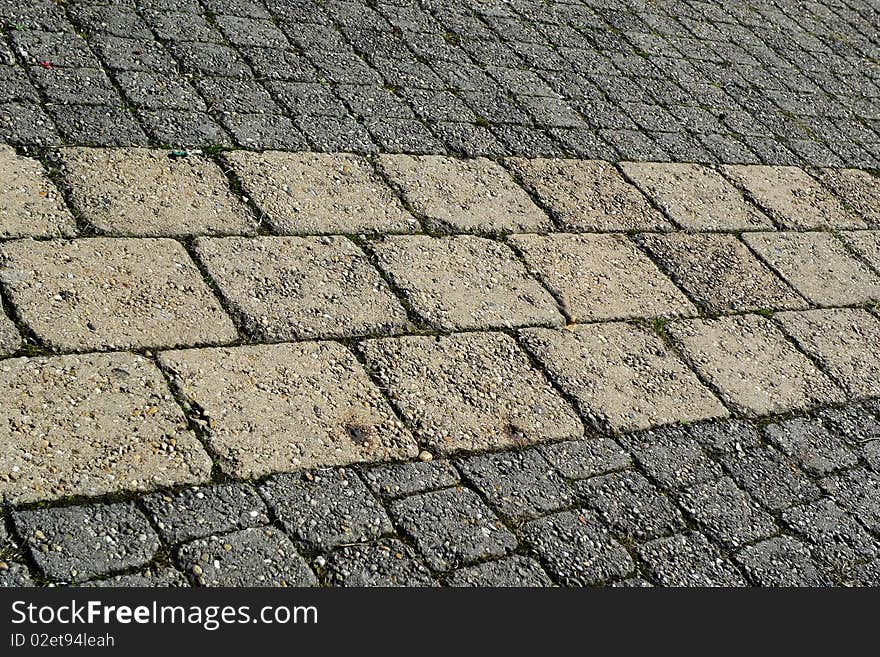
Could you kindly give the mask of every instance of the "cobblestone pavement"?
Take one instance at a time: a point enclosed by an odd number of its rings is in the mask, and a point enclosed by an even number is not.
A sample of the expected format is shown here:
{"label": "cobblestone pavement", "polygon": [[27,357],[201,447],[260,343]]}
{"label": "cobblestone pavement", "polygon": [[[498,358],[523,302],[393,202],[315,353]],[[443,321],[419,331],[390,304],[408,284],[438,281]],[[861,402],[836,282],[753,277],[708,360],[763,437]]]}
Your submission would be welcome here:
{"label": "cobblestone pavement", "polygon": [[706,2],[314,3],[301,0],[150,0],[106,2],[0,1],[0,142],[0,536],[0,585],[103,586],[613,586],[880,585],[880,213],[877,6],[866,2],[714,4]]}

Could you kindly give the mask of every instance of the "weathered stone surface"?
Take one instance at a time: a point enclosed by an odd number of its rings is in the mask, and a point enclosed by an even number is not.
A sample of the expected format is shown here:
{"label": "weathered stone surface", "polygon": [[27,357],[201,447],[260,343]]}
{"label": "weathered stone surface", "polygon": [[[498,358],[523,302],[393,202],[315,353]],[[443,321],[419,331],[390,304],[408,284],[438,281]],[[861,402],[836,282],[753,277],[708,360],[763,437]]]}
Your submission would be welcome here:
{"label": "weathered stone surface", "polygon": [[384,499],[392,499],[416,493],[426,492],[456,485],[460,480],[458,472],[448,460],[434,460],[426,462],[418,461],[414,462],[390,464],[371,468],[362,473],[363,479],[374,493]]}
{"label": "weathered stone surface", "polygon": [[112,576],[105,579],[93,580],[82,584],[83,587],[94,588],[155,588],[188,587],[189,583],[181,572],[174,567],[163,567],[151,568],[141,572],[130,574]]}
{"label": "weathered stone surface", "polygon": [[831,430],[818,419],[808,418],[795,418],[781,422],[767,425],[763,431],[767,439],[809,473],[818,476],[825,476],[836,470],[854,466],[857,462],[856,456],[848,444],[836,432]]}
{"label": "weathered stone surface", "polygon": [[169,151],[145,149],[70,148],[61,150],[64,176],[74,204],[83,217],[101,233],[125,236],[160,236],[226,234],[247,234],[255,231],[256,224],[243,202],[231,193],[228,182],[219,167],[213,162],[197,155],[178,156]]}
{"label": "weathered stone surface", "polygon": [[381,155],[378,163],[384,174],[397,185],[409,206],[437,229],[450,232],[520,232],[546,230],[552,226],[549,218],[539,209],[501,166],[485,158],[462,160],[432,155],[415,156],[401,155]]}
{"label": "weathered stone surface", "polygon": [[0,356],[11,355],[19,349],[22,343],[21,337],[13,321],[4,314],[2,300],[0,300]]}
{"label": "weathered stone surface", "polygon": [[559,330],[529,329],[519,332],[523,342],[536,356],[559,386],[578,403],[580,412],[601,427],[608,427],[615,431],[641,429],[657,425],[727,416],[727,410],[674,353],[669,350],[658,336],[644,328],[622,323],[582,325]]}
{"label": "weathered stone surface", "polygon": [[149,361],[134,354],[115,353],[45,358],[16,358],[0,363],[0,396],[4,401],[0,415],[0,441],[5,446],[0,455],[0,495],[15,503],[54,499],[72,495],[95,496],[127,490],[148,490],[156,486],[204,482],[210,475],[211,462],[200,443],[187,428],[185,417],[173,399],[159,370]]}
{"label": "weathered stone surface", "polygon": [[839,233],[844,242],[874,268],[874,270],[880,272],[880,231],[844,231]]}
{"label": "weathered stone surface", "polygon": [[405,311],[363,253],[349,240],[343,237],[259,237],[255,238],[230,237],[226,238],[202,238],[196,241],[195,250],[235,314],[240,317],[248,332],[263,340],[283,340],[342,337],[399,332],[409,325]]}
{"label": "weathered stone surface", "polygon": [[62,202],[61,196],[49,179],[38,161],[17,155],[11,147],[0,144],[0,179],[4,180],[0,192],[0,237],[49,237],[72,236],[77,232],[73,218]]}
{"label": "weathered stone surface", "polygon": [[689,532],[669,537],[657,539],[637,548],[640,557],[647,563],[650,573],[661,585],[678,587],[687,586],[711,587],[726,586],[747,586],[746,581],[734,566],[720,556],[703,535],[696,532]]}
{"label": "weathered stone surface", "polygon": [[743,239],[777,270],[795,289],[814,304],[827,306],[863,304],[880,300],[880,277],[852,256],[843,245],[832,234],[821,232],[780,232],[776,233],[748,233],[743,235]]}
{"label": "weathered stone surface", "polygon": [[460,569],[452,573],[446,581],[447,586],[460,587],[514,587],[521,588],[546,587],[554,585],[550,579],[537,562],[530,558],[516,555],[504,559],[486,562],[478,565]]}
{"label": "weathered stone surface", "polygon": [[833,501],[826,498],[815,502],[790,509],[782,515],[782,520],[787,527],[801,536],[812,545],[814,556],[838,571],[848,572],[852,566],[864,560],[877,557],[880,552],[880,545],[852,516],[848,514]]}
{"label": "weathered stone surface", "polygon": [[461,330],[536,325],[560,325],[564,321],[553,298],[525,269],[508,247],[492,240],[466,235],[440,238],[420,236],[393,236],[371,243],[371,249],[377,254],[378,263],[420,316],[431,325],[444,330]]}
{"label": "weathered stone surface", "polygon": [[822,167],[815,172],[820,181],[830,189],[864,220],[875,227],[880,227],[880,180],[869,172],[850,168],[840,168]]}
{"label": "weathered stone surface", "polygon": [[722,474],[720,466],[706,455],[701,447],[700,442],[693,437],[691,427],[671,426],[624,435],[619,438],[620,442],[632,453],[639,464],[651,478],[665,488],[676,490],[702,483],[717,478]]}
{"label": "weathered stone surface", "polygon": [[763,586],[821,586],[829,584],[829,580],[813,563],[809,549],[802,543],[785,535],[768,539],[743,549],[733,557],[756,584]]}
{"label": "weathered stone surface", "polygon": [[418,450],[409,432],[400,423],[351,353],[339,344],[322,342],[163,352],[159,358],[186,399],[199,408],[204,420],[207,441],[225,472],[236,477],[256,476],[310,467],[340,465],[363,461],[377,461],[414,457]]}
{"label": "weathered stone surface", "polygon": [[230,342],[238,337],[234,327],[182,246],[171,239],[130,239],[96,238],[71,241],[14,241],[0,245],[0,278],[24,323],[50,348],[67,351],[134,348],[144,349]]}
{"label": "weathered stone surface", "polygon": [[347,545],[329,554],[326,559],[326,578],[331,585],[353,587],[429,587],[438,586],[436,582],[411,548],[398,540],[393,539],[367,544]]}
{"label": "weathered stone surface", "polygon": [[554,294],[571,321],[583,321],[683,315],[696,315],[696,309],[665,275],[624,235],[583,234],[552,234],[548,235],[514,235],[509,241],[523,253],[528,266]]}
{"label": "weathered stone surface", "polygon": [[245,191],[265,215],[264,219],[280,234],[384,233],[419,231],[419,222],[407,212],[387,185],[377,176],[369,162],[361,156],[346,154],[298,153],[268,152],[260,153],[232,152],[224,155],[224,160],[234,171],[241,181]]}
{"label": "weathered stone surface", "polygon": [[724,458],[725,467],[733,479],[757,501],[770,511],[781,511],[797,504],[814,501],[821,496],[821,491],[813,482],[790,461],[781,457],[779,453],[770,446],[752,449],[740,454],[730,455]]}
{"label": "weathered stone surface", "polygon": [[419,336],[373,340],[362,343],[360,347],[372,369],[421,442],[440,453],[523,445],[544,440],[580,438],[583,428],[573,410],[550,386],[542,374],[534,369],[511,337],[496,333],[468,333],[441,337]]}
{"label": "weathered stone surface", "polygon": [[732,408],[749,415],[760,415],[806,408],[816,405],[843,401],[843,394],[833,382],[790,344],[778,328],[768,320],[755,315],[744,315],[708,320],[694,320],[671,322],[666,329],[681,346],[686,356],[700,374],[715,386],[724,401]]}
{"label": "weathered stone surface", "polygon": [[596,160],[572,160],[512,158],[504,161],[566,228],[578,230],[620,231],[665,229],[671,227],[659,212],[652,208],[645,197],[622,177],[610,163]]}
{"label": "weathered stone surface", "polygon": [[744,198],[743,194],[712,169],[701,164],[675,163],[624,162],[620,166],[624,173],[638,185],[673,221],[686,230],[751,230],[774,227],[770,219]]}
{"label": "weathered stone surface", "polygon": [[630,457],[613,439],[602,437],[590,438],[578,441],[568,441],[538,447],[546,460],[554,466],[562,476],[571,479],[578,479],[591,477],[626,468],[633,464]]}

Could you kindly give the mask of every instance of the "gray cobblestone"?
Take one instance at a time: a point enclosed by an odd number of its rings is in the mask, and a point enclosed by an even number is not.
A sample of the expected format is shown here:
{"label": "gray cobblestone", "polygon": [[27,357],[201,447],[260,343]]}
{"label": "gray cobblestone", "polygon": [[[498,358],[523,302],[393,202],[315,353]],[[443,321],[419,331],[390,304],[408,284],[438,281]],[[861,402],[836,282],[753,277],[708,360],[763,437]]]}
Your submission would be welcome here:
{"label": "gray cobblestone", "polygon": [[640,558],[646,562],[649,572],[661,585],[678,587],[685,586],[715,587],[722,586],[745,586],[746,582],[733,565],[725,559],[712,547],[704,536],[696,532],[691,532],[670,537],[657,539],[637,548]]}
{"label": "gray cobblestone", "polygon": [[537,562],[530,558],[516,555],[504,559],[488,562],[454,571],[446,581],[447,585],[455,587],[514,587],[521,588],[548,587],[554,585],[550,579]]}
{"label": "gray cobblestone", "polygon": [[132,574],[118,575],[99,580],[94,580],[84,583],[83,587],[113,588],[152,587],[162,588],[173,587],[185,587],[190,586],[183,574],[173,567],[159,567]]}
{"label": "gray cobblestone", "polygon": [[829,584],[829,580],[816,566],[812,561],[809,549],[802,543],[789,537],[775,537],[743,549],[733,557],[757,585],[774,587],[785,586],[821,586]]}
{"label": "gray cobblestone", "polygon": [[839,469],[851,467],[857,463],[857,458],[847,444],[816,419],[798,418],[766,426],[763,431],[768,440],[778,447],[782,452],[797,462],[808,472],[814,475],[823,476]]}
{"label": "gray cobblestone", "polygon": [[876,534],[880,534],[880,476],[867,470],[859,468],[821,480],[821,484],[824,490],[842,507],[861,522],[865,527]]}
{"label": "gray cobblestone", "polygon": [[454,486],[459,483],[460,479],[458,472],[448,460],[438,460],[425,462],[414,462],[384,465],[368,469],[362,475],[366,483],[374,493],[384,499],[393,499],[411,494],[427,492],[432,490]]}
{"label": "gray cobblestone", "polygon": [[814,546],[813,554],[837,571],[846,571],[852,566],[862,560],[877,557],[880,552],[880,548],[874,538],[852,517],[831,500],[822,499],[815,502],[790,509],[782,515],[783,523]]}
{"label": "gray cobblestone", "polygon": [[430,573],[410,548],[398,540],[388,540],[372,544],[345,546],[329,554],[326,560],[326,578],[332,585],[341,586],[368,587],[430,587],[438,585]]}
{"label": "gray cobblestone", "polygon": [[822,495],[820,489],[792,463],[780,456],[778,452],[771,447],[760,447],[743,453],[731,455],[723,459],[725,466],[733,479],[757,501],[771,511],[780,511],[795,505],[816,500]]}
{"label": "gray cobblestone", "polygon": [[708,481],[721,475],[721,468],[705,454],[698,441],[694,439],[688,427],[666,427],[627,435],[620,438],[621,443],[631,451],[638,462],[650,476],[666,488],[679,489]]}

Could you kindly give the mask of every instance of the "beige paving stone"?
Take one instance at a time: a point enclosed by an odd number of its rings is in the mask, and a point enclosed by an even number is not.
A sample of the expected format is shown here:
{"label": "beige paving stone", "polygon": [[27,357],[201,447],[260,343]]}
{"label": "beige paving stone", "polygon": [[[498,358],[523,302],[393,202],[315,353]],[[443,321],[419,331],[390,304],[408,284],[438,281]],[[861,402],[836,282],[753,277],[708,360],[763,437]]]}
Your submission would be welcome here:
{"label": "beige paving stone", "polygon": [[229,237],[225,238],[199,238],[195,244],[195,250],[232,310],[238,315],[249,333],[261,339],[279,340],[360,336],[398,332],[408,327],[405,310],[363,252],[346,237]]}
{"label": "beige paving stone", "polygon": [[746,199],[742,193],[727,181],[716,171],[704,165],[688,163],[625,162],[620,165],[625,174],[631,179],[678,225],[687,230],[748,230],[773,228],[772,221],[762,212]]}
{"label": "beige paving stone", "polygon": [[645,328],[625,323],[614,322],[553,329],[526,329],[520,332],[521,339],[543,364],[549,374],[561,388],[577,402],[582,415],[589,418],[600,427],[618,431],[638,430],[660,425],[728,416],[728,412],[713,394],[679,358],[665,346],[659,336]]}
{"label": "beige paving stone", "polygon": [[545,440],[557,440],[582,437],[583,428],[572,408],[552,388],[540,372],[532,368],[526,356],[509,336],[498,333],[467,333],[441,337],[412,336],[365,341],[360,347],[370,367],[377,375],[385,389],[421,442],[437,453],[519,446]]}
{"label": "beige paving stone", "polygon": [[807,229],[824,227],[837,228],[865,228],[864,222],[850,212],[816,180],[800,168],[789,166],[744,165],[726,165],[721,168],[728,176],[740,185],[786,229]]}
{"label": "beige paving stone", "polygon": [[880,273],[880,231],[846,231],[839,234],[841,238],[871,266]]}
{"label": "beige paving stone", "polygon": [[72,236],[76,234],[76,227],[73,217],[64,206],[60,194],[49,179],[38,161],[30,158],[18,156],[13,148],[0,144],[0,229],[0,238],[27,237],[49,237]]}
{"label": "beige paving stone", "polygon": [[73,495],[95,496],[124,491],[145,491],[161,486],[202,483],[210,478],[212,463],[200,442],[188,428],[185,416],[174,400],[161,373],[153,363],[135,354],[109,353],[36,358],[16,358],[0,362],[0,444],[0,496],[13,504],[49,500]]}
{"label": "beige paving stone", "polygon": [[73,202],[84,218],[103,234],[122,236],[161,236],[235,234],[249,234],[255,231],[257,224],[242,201],[232,194],[225,176],[215,163],[198,155],[171,157],[169,151],[140,148],[66,148],[61,150],[64,177],[70,188]]}
{"label": "beige paving stone", "polygon": [[20,348],[21,344],[21,337],[14,323],[4,314],[2,301],[0,301],[0,356],[6,356],[12,354]]}
{"label": "beige paving stone", "polygon": [[380,267],[387,272],[415,310],[428,322],[438,328],[450,330],[521,326],[526,325],[558,325],[565,322],[551,294],[530,276],[509,247],[493,240],[466,235],[439,238],[416,235],[386,237],[371,244]]}
{"label": "beige paving stone", "polygon": [[672,228],[671,224],[656,210],[652,207],[638,189],[626,181],[611,163],[594,160],[538,159],[508,158],[505,162],[546,207],[550,208],[566,228],[578,230],[618,231],[637,230],[658,230]]}
{"label": "beige paving stone", "polygon": [[419,452],[413,437],[397,418],[351,352],[339,344],[328,342],[303,343],[171,351],[159,354],[160,364],[172,373],[172,378],[187,400],[198,405],[203,413],[208,444],[224,472],[234,477],[250,477],[314,467],[346,465],[354,462],[396,460],[414,457]]}
{"label": "beige paving stone", "polygon": [[750,415],[762,415],[805,409],[816,405],[841,402],[845,397],[838,387],[805,356],[795,349],[771,320],[755,315],[726,316],[712,320],[680,320],[667,325],[668,332],[678,343],[686,356],[703,378],[715,386],[722,398],[731,409]]}
{"label": "beige paving stone", "polygon": [[516,184],[507,171],[496,163],[485,158],[463,160],[436,155],[413,156],[407,155],[380,155],[379,167],[398,187],[406,201],[415,211],[426,218],[435,229],[452,232],[521,232],[548,230],[553,226],[550,218],[534,204],[526,192]]}
{"label": "beige paving stone", "polygon": [[350,154],[297,153],[273,152],[256,153],[237,151],[224,154],[224,159],[237,174],[245,191],[261,210],[274,231],[281,234],[338,234],[404,232],[420,231],[419,223],[402,205],[395,194],[375,172],[367,158]]}
{"label": "beige paving stone", "polygon": [[809,307],[807,303],[733,235],[716,233],[667,233],[663,234],[640,234],[637,239],[673,278],[702,308],[711,313],[764,309],[792,309]]}
{"label": "beige paving stone", "polygon": [[867,222],[876,227],[880,227],[880,178],[868,172],[855,169],[830,168],[821,168],[816,171],[817,177],[852,209]]}
{"label": "beige paving stone", "polygon": [[774,316],[781,324],[786,332],[797,340],[803,350],[822,362],[827,370],[854,398],[880,396],[880,319],[865,310],[844,308],[780,313]]}
{"label": "beige paving stone", "polygon": [[548,235],[515,235],[510,238],[511,243],[522,251],[529,266],[555,295],[570,317],[577,321],[684,315],[696,315],[696,309],[665,275],[623,234],[572,234],[556,233]]}
{"label": "beige paving stone", "polygon": [[234,326],[213,295],[183,247],[172,239],[153,239],[94,238],[69,241],[44,241],[20,240],[0,245],[0,281],[5,287],[23,322],[50,348],[61,351],[170,347],[230,342],[238,337]]}
{"label": "beige paving stone", "polygon": [[803,296],[817,305],[840,305],[869,303],[880,299],[880,278],[850,254],[842,243],[831,234],[822,232],[781,232],[777,233],[743,233],[743,239],[772,266]]}

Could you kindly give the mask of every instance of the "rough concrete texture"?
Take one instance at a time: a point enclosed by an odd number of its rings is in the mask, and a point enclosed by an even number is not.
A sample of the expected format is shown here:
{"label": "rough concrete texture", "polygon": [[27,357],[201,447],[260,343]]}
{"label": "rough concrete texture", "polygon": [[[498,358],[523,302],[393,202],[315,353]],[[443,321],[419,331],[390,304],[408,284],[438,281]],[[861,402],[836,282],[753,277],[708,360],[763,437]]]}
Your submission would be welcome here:
{"label": "rough concrete texture", "polygon": [[700,375],[715,387],[728,406],[745,415],[759,415],[777,413],[819,405],[844,401],[844,397],[839,388],[807,358],[795,349],[771,321],[756,315],[744,315],[708,320],[689,320],[670,323],[666,328]]}
{"label": "rough concrete texture", "polygon": [[237,477],[257,476],[309,467],[347,464],[360,461],[378,461],[414,457],[418,451],[409,431],[400,423],[352,354],[341,345],[329,342],[304,343],[163,352],[158,359],[187,400],[198,408],[208,445],[216,455],[224,472]]}
{"label": "rough concrete texture", "polygon": [[55,350],[74,351],[135,348],[140,349],[230,342],[238,336],[235,329],[182,246],[171,239],[129,239],[95,238],[70,241],[17,241],[0,244],[0,280],[18,310],[21,319],[40,341]]}
{"label": "rough concrete texture", "polygon": [[848,211],[836,197],[802,169],[790,166],[728,165],[722,167],[722,171],[746,191],[786,229],[844,228],[865,228],[866,224],[854,214]]}
{"label": "rough concrete texture", "polygon": [[4,356],[11,355],[19,349],[22,343],[20,334],[13,321],[3,313],[3,309],[2,300],[0,300],[0,356]]}
{"label": "rough concrete texture", "polygon": [[773,228],[771,220],[752,204],[746,200],[741,192],[728,182],[716,171],[704,165],[683,163],[624,162],[620,166],[624,173],[670,217],[677,225],[686,230],[752,230]]}
{"label": "rough concrete texture", "polygon": [[404,199],[415,212],[426,219],[432,227],[440,231],[493,233],[549,230],[552,224],[546,214],[534,204],[524,190],[517,185],[500,165],[485,158],[462,160],[439,156],[382,155],[379,159],[379,165],[384,174],[399,188]]}
{"label": "rough concrete texture", "polygon": [[807,308],[807,303],[733,235],[701,233],[668,233],[664,234],[640,234],[637,239],[661,264],[681,287],[707,312],[716,313],[774,308],[787,309]]}
{"label": "rough concrete texture", "polygon": [[862,258],[876,271],[880,274],[880,231],[844,231],[839,234],[844,242]]}
{"label": "rough concrete texture", "polygon": [[561,325],[564,320],[553,297],[534,279],[530,277],[523,266],[508,247],[492,240],[466,235],[439,238],[415,235],[386,237],[369,245],[377,257],[379,266],[387,273],[396,287],[401,290],[409,303],[423,319],[433,326],[447,330],[460,330],[511,327],[525,325]]}
{"label": "rough concrete texture", "polygon": [[743,549],[734,556],[735,561],[744,569],[755,585],[778,587],[785,586],[802,587],[827,585],[829,580],[816,566],[806,545],[792,538],[783,536],[771,538]]}
{"label": "rough concrete texture", "polygon": [[818,179],[836,194],[849,207],[871,226],[880,228],[880,179],[874,174],[859,169],[823,167],[814,172]]}
{"label": "rough concrete texture", "polygon": [[21,237],[58,237],[74,235],[76,230],[74,219],[63,203],[60,195],[37,160],[17,155],[11,147],[0,145],[0,177],[3,181],[0,191],[0,238]]}
{"label": "rough concrete texture", "polygon": [[4,399],[0,437],[5,448],[0,455],[0,492],[7,501],[18,503],[62,498],[73,495],[88,496],[205,481],[210,477],[211,463],[200,443],[187,428],[185,417],[173,399],[159,370],[149,361],[135,354],[116,353],[44,358],[16,358],[0,363],[0,395]]}
{"label": "rough concrete texture", "polygon": [[696,309],[665,275],[623,234],[601,235],[550,234],[546,235],[514,235],[509,241],[524,254],[527,265],[553,293],[571,321],[586,321],[684,315],[696,315]]}
{"label": "rough concrete texture", "polygon": [[195,244],[195,251],[228,304],[250,335],[262,340],[275,341],[322,337],[347,337],[401,332],[408,324],[405,311],[362,251],[346,237],[256,237],[199,238]]}
{"label": "rough concrete texture", "polygon": [[571,408],[551,387],[541,373],[535,370],[512,338],[499,333],[469,333],[440,337],[406,337],[366,341],[360,348],[390,398],[408,422],[421,442],[440,453],[468,450],[517,446],[545,440],[579,438],[583,432],[582,425]]}
{"label": "rough concrete texture", "polygon": [[483,563],[475,566],[463,568],[453,572],[446,581],[447,585],[455,587],[526,587],[530,588],[552,586],[553,582],[534,559],[516,555],[507,558]]}
{"label": "rough concrete texture", "polygon": [[599,427],[620,431],[639,429],[681,421],[689,422],[728,415],[727,410],[674,353],[670,351],[657,335],[643,327],[621,323],[605,323],[567,327],[563,329],[529,329],[519,332],[524,344],[540,361],[557,384],[578,403],[579,411]]}
{"label": "rough concrete texture", "polygon": [[624,179],[611,163],[599,161],[512,158],[504,161],[524,184],[558,220],[566,229],[608,231],[649,230],[666,229],[672,227],[659,212],[652,208],[644,196]]}
{"label": "rough concrete texture", "polygon": [[802,312],[780,313],[774,316],[782,325],[784,330],[796,340],[806,352],[818,360],[851,397],[856,398],[880,396],[880,319],[863,309],[842,308]]}
{"label": "rough concrete texture", "polygon": [[377,175],[369,161],[361,156],[344,154],[266,152],[252,153],[237,151],[224,154],[223,159],[240,180],[245,192],[263,213],[265,221],[279,234],[379,233],[410,232],[419,231],[419,222],[406,211],[388,186]]}
{"label": "rough concrete texture", "polygon": [[398,540],[385,540],[369,544],[358,544],[345,546],[331,553],[326,559],[326,577],[333,586],[361,587],[432,587],[437,585],[429,570],[423,565],[418,557],[410,547]]}
{"label": "rough concrete texture", "polygon": [[731,563],[720,556],[716,548],[711,545],[703,535],[696,531],[665,538],[656,539],[637,548],[639,556],[645,561],[652,576],[665,586],[681,587],[686,586],[712,587],[727,586],[746,586],[747,582]]}
{"label": "rough concrete texture", "polygon": [[121,149],[69,148],[61,151],[63,177],[70,190],[72,201],[83,218],[102,234],[128,236],[159,236],[252,233],[257,225],[243,202],[231,193],[228,182],[217,164],[202,156],[191,154],[182,156],[176,151],[125,148]]}
{"label": "rough concrete texture", "polygon": [[752,233],[743,235],[743,240],[772,266],[800,293],[814,304],[826,306],[864,304],[880,300],[880,277],[855,258],[835,236],[822,232],[782,232],[778,233]]}

